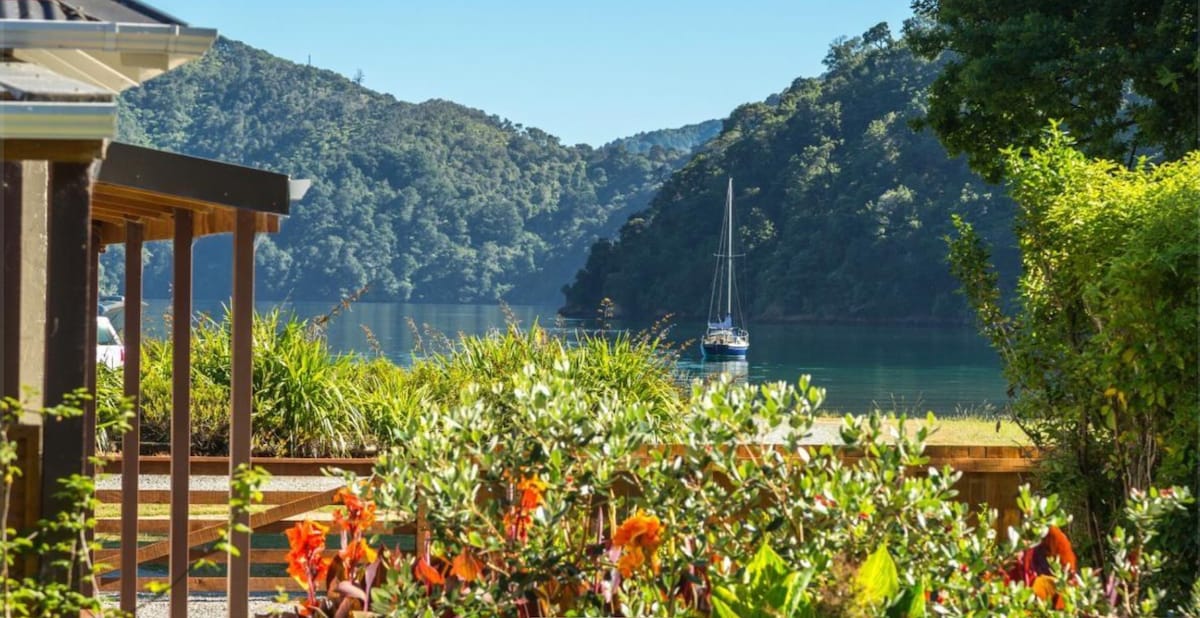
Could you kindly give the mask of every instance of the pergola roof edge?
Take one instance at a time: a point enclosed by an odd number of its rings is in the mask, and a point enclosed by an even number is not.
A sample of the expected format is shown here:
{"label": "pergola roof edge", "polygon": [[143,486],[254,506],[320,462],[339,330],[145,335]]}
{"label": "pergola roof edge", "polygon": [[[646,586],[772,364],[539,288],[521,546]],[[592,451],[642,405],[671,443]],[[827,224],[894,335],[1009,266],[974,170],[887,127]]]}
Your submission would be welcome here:
{"label": "pergola roof edge", "polygon": [[117,142],[109,144],[105,159],[100,164],[95,178],[96,182],[145,192],[175,196],[186,200],[224,207],[284,216],[288,215],[291,198],[289,176],[264,170]]}

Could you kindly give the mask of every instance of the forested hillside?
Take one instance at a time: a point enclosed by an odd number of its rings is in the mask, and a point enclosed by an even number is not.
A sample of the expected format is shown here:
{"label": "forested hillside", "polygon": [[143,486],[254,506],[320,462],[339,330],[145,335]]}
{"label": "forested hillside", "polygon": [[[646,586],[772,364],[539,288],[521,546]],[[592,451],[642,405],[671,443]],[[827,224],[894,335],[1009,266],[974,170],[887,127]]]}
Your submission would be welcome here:
{"label": "forested hillside", "polygon": [[[443,100],[412,104],[369,90],[337,73],[289,62],[237,42],[221,39],[204,58],[121,96],[121,139],[178,152],[264,168],[313,179],[315,184],[278,233],[259,240],[257,290],[261,299],[330,300],[369,284],[370,299],[442,302],[489,302],[501,297],[513,302],[557,302],[560,288],[583,263],[588,246],[598,238],[611,236],[630,213],[644,208],[663,180],[686,160],[689,152],[664,146],[696,143],[699,133],[691,126],[675,137],[670,130],[656,135],[657,145],[638,140],[634,149],[619,142],[600,148],[563,145],[552,135]],[[228,237],[197,242],[195,292],[199,298],[225,298],[229,295],[230,262]],[[146,270],[147,296],[167,295],[171,247],[155,243]],[[120,248],[105,256],[108,288],[118,284]]]}
{"label": "forested hillside", "polygon": [[925,89],[938,73],[938,64],[917,58],[881,24],[862,36],[834,43],[825,61],[827,72],[818,78],[796,80],[788,89],[764,102],[741,105],[725,121],[720,135],[666,183],[647,210],[630,217],[615,241],[599,240],[573,284],[565,288],[567,313],[592,315],[603,298],[611,298],[620,314],[639,318],[668,312],[701,316],[707,311],[727,178],[733,178],[738,250],[745,254],[738,268],[744,303],[751,317],[762,319],[821,319],[879,321],[959,321],[970,317],[946,262],[945,235],[951,231],[951,214],[960,213],[994,243],[1002,273],[1011,278],[1017,265],[1010,230],[1013,207],[1000,188],[983,183],[960,159],[950,160],[932,134],[914,132],[908,123],[924,109]]}
{"label": "forested hillside", "polygon": [[665,129],[638,133],[632,136],[621,138],[609,143],[606,147],[623,147],[633,153],[648,154],[655,146],[670,150],[692,151],[708,142],[719,134],[723,123],[716,119],[672,129]]}

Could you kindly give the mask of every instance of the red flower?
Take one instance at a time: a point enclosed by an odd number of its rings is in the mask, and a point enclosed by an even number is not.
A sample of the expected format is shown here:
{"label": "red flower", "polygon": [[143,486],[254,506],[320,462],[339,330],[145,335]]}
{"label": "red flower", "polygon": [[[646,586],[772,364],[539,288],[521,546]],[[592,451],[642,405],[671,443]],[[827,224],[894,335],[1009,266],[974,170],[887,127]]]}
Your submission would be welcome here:
{"label": "red flower", "polygon": [[1068,537],[1056,526],[1051,526],[1043,540],[1033,547],[1022,552],[1014,566],[1005,573],[1007,580],[1020,582],[1027,586],[1032,587],[1037,597],[1052,602],[1055,609],[1062,609],[1064,604],[1057,592],[1056,582],[1050,560],[1054,559],[1059,563],[1064,574],[1069,577],[1078,571],[1078,562]]}

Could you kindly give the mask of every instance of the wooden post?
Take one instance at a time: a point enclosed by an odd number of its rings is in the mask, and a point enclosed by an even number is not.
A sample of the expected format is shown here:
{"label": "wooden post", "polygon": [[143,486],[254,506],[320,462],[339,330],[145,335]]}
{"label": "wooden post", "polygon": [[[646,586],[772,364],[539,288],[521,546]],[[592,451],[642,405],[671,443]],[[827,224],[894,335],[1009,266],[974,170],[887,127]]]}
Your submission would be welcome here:
{"label": "wooden post", "polygon": [[129,429],[122,439],[122,479],[120,564],[121,572],[120,609],[132,615],[136,613],[137,597],[137,564],[136,559],[138,531],[138,490],[140,471],[140,355],[142,304],[142,264],[143,224],[136,222],[126,222],[125,279],[125,331],[124,393],[131,401],[133,406]]}
{"label": "wooden post", "polygon": [[4,161],[3,166],[3,193],[1,198],[3,211],[1,222],[3,249],[3,283],[0,287],[1,305],[3,313],[0,339],[2,350],[0,361],[0,396],[20,399],[19,375],[20,355],[21,246],[22,170],[20,162]]}
{"label": "wooden post", "polygon": [[87,268],[89,280],[87,304],[92,315],[88,323],[87,343],[84,348],[85,369],[84,386],[89,398],[83,402],[84,460],[85,475],[93,477],[95,472],[91,459],[95,454],[97,425],[95,399],[96,393],[97,367],[98,326],[97,321],[98,305],[99,257],[101,250],[98,229],[90,229]]}
{"label": "wooden post", "polygon": [[190,434],[190,331],[192,308],[192,274],[193,212],[178,208],[175,212],[172,335],[173,344],[172,373],[173,391],[170,448],[171,461],[170,474],[171,499],[169,533],[170,554],[169,559],[169,579],[171,586],[169,597],[169,615],[173,618],[187,618],[189,548],[187,544],[188,529]]}
{"label": "wooden post", "polygon": [[[250,463],[252,429],[251,424],[252,398],[252,340],[255,214],[251,211],[237,210],[234,237],[232,320],[231,331],[232,345],[230,458],[229,465],[231,478],[240,465]],[[230,537],[231,542],[240,552],[240,556],[228,556],[228,614],[230,618],[247,618],[249,613],[250,533],[233,531]],[[248,512],[237,514],[236,523],[248,526],[250,522]]]}
{"label": "wooden post", "polygon": [[[92,278],[88,272],[90,239],[90,186],[89,163],[52,162],[50,166],[50,200],[48,216],[48,242],[47,281],[52,282],[46,289],[46,368],[43,387],[44,404],[49,407],[63,403],[65,396],[85,386],[86,347],[95,348],[96,305],[87,305],[90,295],[88,288]],[[85,442],[82,417],[59,420],[46,419],[43,428],[43,462],[41,484],[42,516],[50,519],[74,506],[59,497],[59,479],[84,472]],[[42,557],[40,581],[70,581],[67,569],[53,566],[53,561],[67,557],[57,554]]]}

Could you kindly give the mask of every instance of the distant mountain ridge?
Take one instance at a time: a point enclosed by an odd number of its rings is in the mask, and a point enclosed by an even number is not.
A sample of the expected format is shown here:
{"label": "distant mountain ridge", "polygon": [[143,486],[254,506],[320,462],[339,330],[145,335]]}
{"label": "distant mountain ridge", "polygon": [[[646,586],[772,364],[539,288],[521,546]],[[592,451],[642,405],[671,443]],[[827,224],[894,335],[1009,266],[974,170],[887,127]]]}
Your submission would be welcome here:
{"label": "distant mountain ridge", "polygon": [[[556,302],[560,286],[584,263],[587,247],[598,238],[610,237],[630,214],[645,207],[664,179],[685,162],[711,122],[636,136],[600,147],[566,146],[549,133],[441,99],[412,104],[368,89],[335,72],[286,61],[242,43],[221,38],[204,58],[121,95],[119,131],[122,140],[178,152],[270,169],[315,181],[278,233],[259,239],[257,291],[261,299],[332,300],[369,285],[369,299],[429,302]],[[229,239],[220,237],[196,243],[196,297],[223,299],[229,295]],[[146,295],[167,295],[171,247],[155,243],[146,270]],[[119,284],[120,248],[104,256],[106,286],[110,289]]]}
{"label": "distant mountain ridge", "polygon": [[656,146],[664,149],[690,152],[695,150],[719,135],[722,127],[722,120],[715,119],[699,123],[691,124],[673,129],[664,129],[638,133],[632,136],[618,139],[608,143],[604,147],[625,147],[628,151],[639,154],[647,154]]}
{"label": "distant mountain ridge", "polygon": [[834,42],[826,59],[827,72],[818,78],[796,79],[788,89],[761,102],[741,105],[723,122],[722,131],[666,182],[647,209],[630,217],[615,240],[601,239],[591,248],[587,264],[564,289],[567,315],[592,316],[600,303],[612,302],[618,315],[642,319],[668,314],[702,317],[707,311],[727,179],[733,178],[736,246],[743,255],[737,277],[744,305],[752,319],[875,322],[963,322],[971,316],[946,263],[945,235],[951,233],[951,215],[962,215],[993,244],[1003,280],[1012,281],[1018,266],[1011,231],[1013,205],[1001,188],[985,183],[959,159],[950,159],[932,134],[913,132],[907,121],[922,114],[927,89],[941,65],[914,57],[903,40],[894,40],[883,23],[863,35]]}

